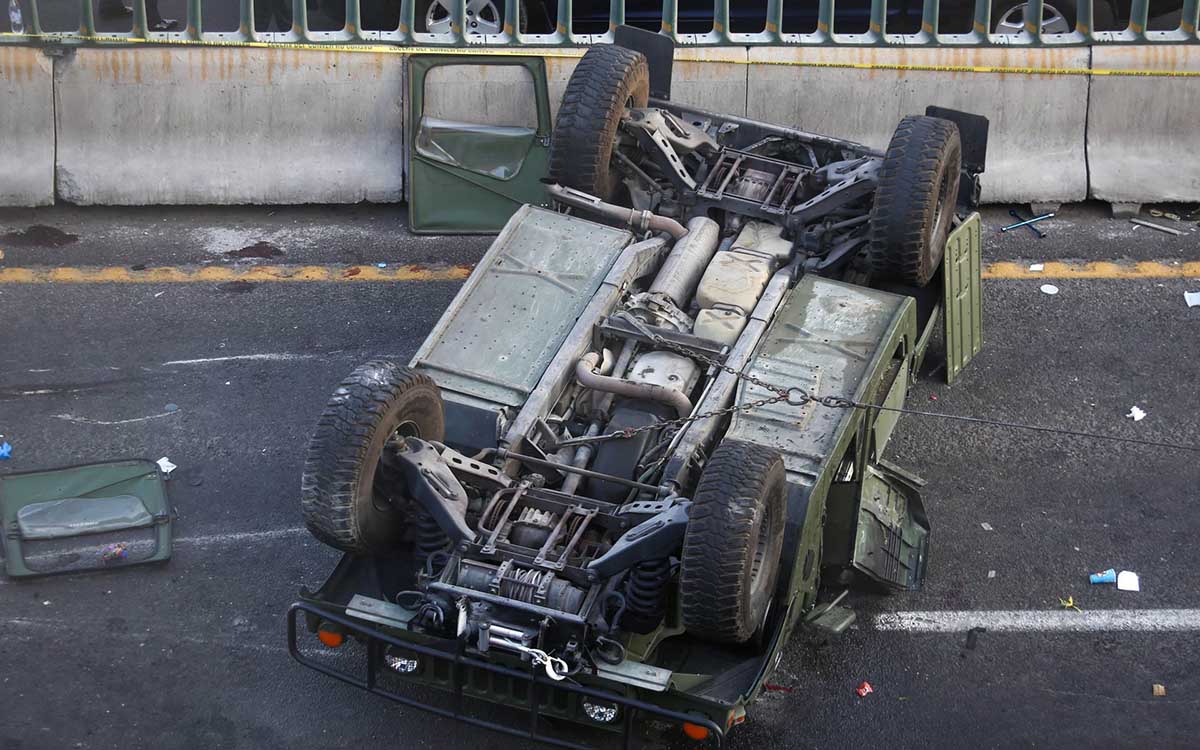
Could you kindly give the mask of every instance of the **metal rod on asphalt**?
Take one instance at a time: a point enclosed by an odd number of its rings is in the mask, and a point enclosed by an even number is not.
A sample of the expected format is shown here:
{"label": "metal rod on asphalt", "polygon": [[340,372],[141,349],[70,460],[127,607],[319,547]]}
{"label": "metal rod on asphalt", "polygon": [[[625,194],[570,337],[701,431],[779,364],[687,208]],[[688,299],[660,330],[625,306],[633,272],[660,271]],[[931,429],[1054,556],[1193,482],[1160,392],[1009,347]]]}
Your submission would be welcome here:
{"label": "metal rod on asphalt", "polygon": [[1009,225],[1001,228],[1000,232],[1006,232],[1013,229],[1025,226],[1051,218],[1055,216],[1054,211],[1046,214],[1039,216],[1020,222]]}
{"label": "metal rod on asphalt", "polygon": [[1132,224],[1143,226],[1174,235],[1181,236],[1185,233],[1179,230],[1135,218],[1130,220]]}
{"label": "metal rod on asphalt", "polygon": [[[1047,235],[1034,225],[1029,224],[1028,227],[1032,233],[1036,235],[1039,238],[1045,238]],[[1010,209],[1009,213],[1011,216],[1019,221],[1024,221],[1024,217],[1015,209]]]}

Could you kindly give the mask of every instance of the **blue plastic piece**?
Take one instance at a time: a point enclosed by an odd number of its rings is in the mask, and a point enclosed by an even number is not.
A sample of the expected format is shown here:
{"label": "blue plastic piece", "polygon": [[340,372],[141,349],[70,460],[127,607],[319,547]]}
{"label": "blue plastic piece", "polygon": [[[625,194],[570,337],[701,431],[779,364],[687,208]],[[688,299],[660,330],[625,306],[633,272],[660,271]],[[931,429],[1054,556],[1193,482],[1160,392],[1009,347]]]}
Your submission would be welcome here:
{"label": "blue plastic piece", "polygon": [[12,445],[7,442],[3,442],[0,446],[0,459],[10,459],[12,452]]}
{"label": "blue plastic piece", "polygon": [[1117,581],[1117,574],[1115,569],[1111,568],[1101,572],[1090,574],[1089,578],[1091,584],[1114,583]]}

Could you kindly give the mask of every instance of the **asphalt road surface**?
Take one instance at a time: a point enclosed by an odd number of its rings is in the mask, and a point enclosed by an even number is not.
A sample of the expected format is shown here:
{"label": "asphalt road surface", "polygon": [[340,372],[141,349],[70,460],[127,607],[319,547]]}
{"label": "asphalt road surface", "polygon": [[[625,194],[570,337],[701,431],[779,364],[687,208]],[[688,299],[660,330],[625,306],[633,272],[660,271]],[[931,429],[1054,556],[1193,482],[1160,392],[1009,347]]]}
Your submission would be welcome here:
{"label": "asphalt road surface", "polygon": [[[0,432],[15,448],[0,473],[131,456],[168,457],[178,465],[168,488],[177,515],[175,555],[169,564],[17,581],[0,577],[0,749],[55,748],[520,748],[524,743],[392,705],[295,664],[286,654],[283,614],[302,585],[317,586],[337,558],[300,529],[297,490],[305,442],[333,386],[358,363],[374,355],[408,359],[459,287],[454,267],[479,259],[488,238],[417,238],[405,233],[400,207],[173,209],[58,208],[0,213]],[[799,637],[788,649],[774,684],[730,741],[733,748],[1026,747],[1195,747],[1200,731],[1199,467],[1196,454],[905,416],[893,442],[893,460],[927,477],[926,504],[934,529],[926,590],[883,598],[854,595],[858,625],[835,642]],[[987,211],[986,261],[1161,261],[1150,278],[987,279],[985,349],[953,387],[927,376],[911,388],[910,408],[1200,445],[1200,308],[1187,308],[1182,294],[1200,283],[1170,270],[1200,257],[1197,233],[1175,238],[1106,218],[1097,207],[1083,206],[1042,225],[1049,237],[995,233],[1008,211]],[[249,267],[264,264],[330,267],[329,281],[298,283],[238,281]],[[1141,574],[1140,593],[1088,586],[1087,573],[1112,566]],[[380,264],[415,264],[417,281],[364,283],[349,269]],[[179,267],[183,282],[126,283],[130,267]],[[13,269],[76,269],[110,269],[87,276],[61,271],[49,284],[20,281]],[[1135,404],[1148,414],[1136,424],[1125,416]],[[1083,612],[1061,609],[1059,600],[1070,595]],[[853,690],[865,679],[875,691],[862,699]]]}

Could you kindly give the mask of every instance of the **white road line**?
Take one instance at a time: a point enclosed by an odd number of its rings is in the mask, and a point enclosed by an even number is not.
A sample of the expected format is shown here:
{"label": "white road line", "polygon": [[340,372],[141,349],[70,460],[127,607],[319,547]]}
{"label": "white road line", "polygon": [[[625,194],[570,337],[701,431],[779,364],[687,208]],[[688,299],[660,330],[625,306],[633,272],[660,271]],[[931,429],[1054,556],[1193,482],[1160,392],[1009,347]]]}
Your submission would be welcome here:
{"label": "white road line", "polygon": [[118,425],[141,422],[166,417],[180,413],[177,411],[173,411],[150,415],[143,417],[112,421],[98,420],[67,414],[62,414],[52,415],[53,418],[81,424],[108,426]]}
{"label": "white road line", "polygon": [[[306,527],[288,527],[260,531],[227,533],[175,538],[172,543],[176,547],[195,547],[204,548],[223,545],[230,545],[285,538],[307,534]],[[87,555],[95,556],[101,554],[106,545],[99,544],[60,550],[51,553],[26,555],[26,561],[35,565],[42,563],[51,563],[73,554],[82,556]],[[134,543],[139,547],[143,546],[148,549],[153,540],[149,536]],[[10,580],[0,576],[0,585],[7,584]]]}
{"label": "white road line", "polygon": [[1026,610],[955,611],[917,611],[886,613],[874,616],[874,624],[877,630],[937,633],[964,632],[974,627],[986,628],[990,632],[1085,632],[1118,631],[1143,632],[1200,630],[1200,609],[1147,609],[1141,610],[1030,611]]}
{"label": "white road line", "polygon": [[206,647],[219,646],[225,648],[262,652],[286,652],[286,647],[281,644],[258,643],[250,641],[243,637],[230,637],[218,632],[214,637],[200,637],[192,635],[179,634],[172,628],[132,632],[116,632],[108,631],[98,624],[36,618],[16,617],[0,620],[0,627],[37,631],[66,632],[84,631],[90,634],[103,631],[103,639],[111,639],[117,637],[137,641],[143,645],[153,637],[160,637],[175,641],[180,641]]}
{"label": "white road line", "polygon": [[162,366],[207,364],[234,361],[288,361],[317,358],[315,354],[268,353],[236,355],[221,357],[165,361]]}
{"label": "white road line", "polygon": [[251,532],[240,532],[189,537],[182,537],[174,540],[174,544],[188,545],[202,547],[233,544],[288,537],[308,533],[306,527],[289,527],[279,529]]}

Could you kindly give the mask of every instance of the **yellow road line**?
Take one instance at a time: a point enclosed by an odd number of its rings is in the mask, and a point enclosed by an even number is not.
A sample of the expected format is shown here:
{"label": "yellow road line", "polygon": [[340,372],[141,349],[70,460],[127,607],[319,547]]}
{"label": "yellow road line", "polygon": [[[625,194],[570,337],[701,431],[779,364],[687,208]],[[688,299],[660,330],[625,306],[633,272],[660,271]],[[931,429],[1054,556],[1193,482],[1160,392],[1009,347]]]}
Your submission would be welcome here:
{"label": "yellow road line", "polygon": [[1100,261],[1081,264],[1072,264],[1060,262],[1046,262],[1042,271],[1031,271],[1026,263],[999,262],[986,265],[982,278],[989,279],[1154,279],[1200,277],[1200,262],[1175,262],[1149,261],[1126,264]]}
{"label": "yellow road line", "polygon": [[[472,265],[430,266],[410,264],[379,267],[373,265],[351,266],[314,265],[300,266],[265,265],[241,267],[221,266],[164,266],[134,270],[128,267],[20,267],[0,268],[0,284],[186,283],[265,282],[427,282],[463,280],[471,273]],[[1030,271],[1027,263],[999,262],[988,264],[983,269],[983,279],[995,280],[1046,279],[1147,279],[1200,278],[1200,262],[1147,261],[1134,263],[1092,262],[1081,264],[1046,262],[1042,271]]]}
{"label": "yellow road line", "polygon": [[47,268],[25,267],[0,268],[0,283],[19,284],[63,283],[217,283],[235,281],[260,282],[338,282],[342,281],[371,282],[452,281],[466,279],[472,266],[464,265],[433,267],[418,265],[400,265],[381,268],[373,265],[353,266],[280,266],[262,265],[243,267],[149,267],[143,270],[133,270],[128,267],[67,267]]}

